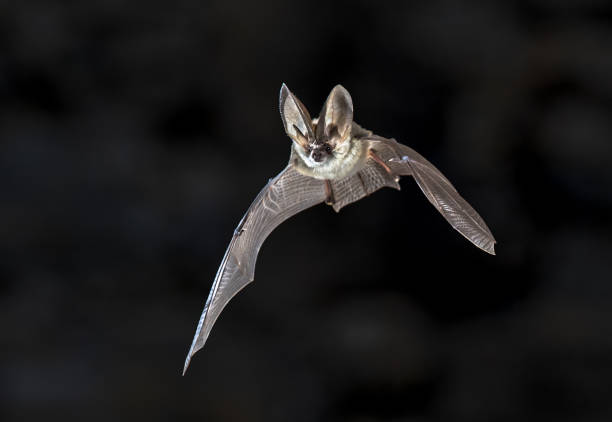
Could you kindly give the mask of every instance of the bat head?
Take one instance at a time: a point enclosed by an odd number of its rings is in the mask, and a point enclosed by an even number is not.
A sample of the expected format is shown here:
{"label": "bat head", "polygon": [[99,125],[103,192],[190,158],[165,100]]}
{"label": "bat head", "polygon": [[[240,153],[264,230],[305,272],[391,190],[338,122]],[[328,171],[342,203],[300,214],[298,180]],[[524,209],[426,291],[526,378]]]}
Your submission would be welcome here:
{"label": "bat head", "polygon": [[326,164],[338,154],[342,154],[348,145],[347,141],[350,137],[353,114],[353,107],[351,97],[347,90],[340,85],[334,87],[328,97],[322,109],[318,118],[313,120],[305,107],[297,97],[283,83],[280,94],[280,114],[287,134],[297,146],[297,152],[309,167],[318,167]]}

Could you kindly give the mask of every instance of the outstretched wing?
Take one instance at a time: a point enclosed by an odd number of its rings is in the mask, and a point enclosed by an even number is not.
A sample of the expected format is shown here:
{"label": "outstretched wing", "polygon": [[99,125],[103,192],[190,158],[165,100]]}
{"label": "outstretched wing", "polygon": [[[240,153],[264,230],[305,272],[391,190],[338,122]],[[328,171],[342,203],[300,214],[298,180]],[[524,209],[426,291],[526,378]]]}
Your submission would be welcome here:
{"label": "outstretched wing", "polygon": [[460,195],[447,178],[432,164],[414,150],[392,139],[383,138],[376,135],[372,135],[362,140],[370,143],[370,149],[374,151],[389,168],[393,174],[402,175],[412,175],[427,198],[452,226],[456,230],[475,245],[486,252],[495,255],[494,246],[496,242],[491,232],[482,218]]}
{"label": "outstretched wing", "polygon": [[203,347],[214,323],[225,306],[236,293],[253,280],[256,261],[260,247],[269,234],[280,224],[290,217],[310,207],[323,202],[326,198],[325,182],[298,173],[290,164],[265,186],[249,208],[237,227],[217,273],[196,330],[194,338],[186,359],[183,374],[187,369],[193,355]]}

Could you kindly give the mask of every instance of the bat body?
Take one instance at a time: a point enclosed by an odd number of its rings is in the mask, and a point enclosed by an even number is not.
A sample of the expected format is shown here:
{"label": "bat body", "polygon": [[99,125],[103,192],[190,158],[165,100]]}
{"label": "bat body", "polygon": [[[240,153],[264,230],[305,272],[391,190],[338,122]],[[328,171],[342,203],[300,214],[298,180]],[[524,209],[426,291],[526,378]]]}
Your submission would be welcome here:
{"label": "bat body", "polygon": [[476,246],[493,255],[495,239],[481,217],[459,194],[450,182],[430,163],[414,150],[391,139],[380,137],[354,123],[351,95],[339,84],[331,91],[318,118],[312,119],[304,106],[283,84],[280,95],[280,113],[286,132],[293,142],[288,166],[266,185],[252,203],[237,227],[217,273],[196,330],[194,339],[185,362],[184,374],[193,355],[202,348],[219,314],[234,295],[253,280],[257,255],[264,240],[278,225],[290,217],[324,201],[336,211],[384,187],[399,189],[399,176],[412,176],[427,198],[453,227]]}

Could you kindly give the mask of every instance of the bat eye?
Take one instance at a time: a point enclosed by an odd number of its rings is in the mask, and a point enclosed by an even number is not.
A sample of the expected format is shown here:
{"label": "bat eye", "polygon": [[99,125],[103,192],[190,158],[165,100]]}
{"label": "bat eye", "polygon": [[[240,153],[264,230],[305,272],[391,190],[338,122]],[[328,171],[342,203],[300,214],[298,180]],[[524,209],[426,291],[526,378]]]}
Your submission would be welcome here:
{"label": "bat eye", "polygon": [[312,148],[309,146],[305,148],[307,154],[310,154],[312,152]]}
{"label": "bat eye", "polygon": [[325,148],[326,153],[331,154],[332,150],[330,145],[326,145]]}

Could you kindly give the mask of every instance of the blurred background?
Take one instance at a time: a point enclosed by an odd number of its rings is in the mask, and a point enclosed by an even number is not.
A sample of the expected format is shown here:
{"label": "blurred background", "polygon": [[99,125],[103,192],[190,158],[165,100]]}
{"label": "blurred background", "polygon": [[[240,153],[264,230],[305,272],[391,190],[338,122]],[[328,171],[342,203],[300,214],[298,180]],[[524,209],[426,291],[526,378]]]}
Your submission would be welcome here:
{"label": "blurred background", "polygon": [[[50,2],[30,0],[0,5],[0,355],[0,418],[4,421],[48,420],[357,421],[610,421],[612,416],[612,11],[608,0],[433,1],[414,3],[291,1],[239,3],[215,0]],[[358,124],[411,146],[439,167],[487,222],[498,241],[497,256],[491,257],[469,244],[442,219],[409,177],[402,180],[402,192],[385,189],[336,213],[327,205],[312,208],[281,225],[267,240],[260,253],[255,280],[228,305],[184,378],[180,373],[209,289],[236,224],[260,189],[287,164],[290,145],[278,114],[278,91],[284,81],[316,116],[332,86],[341,82],[352,94]]]}

